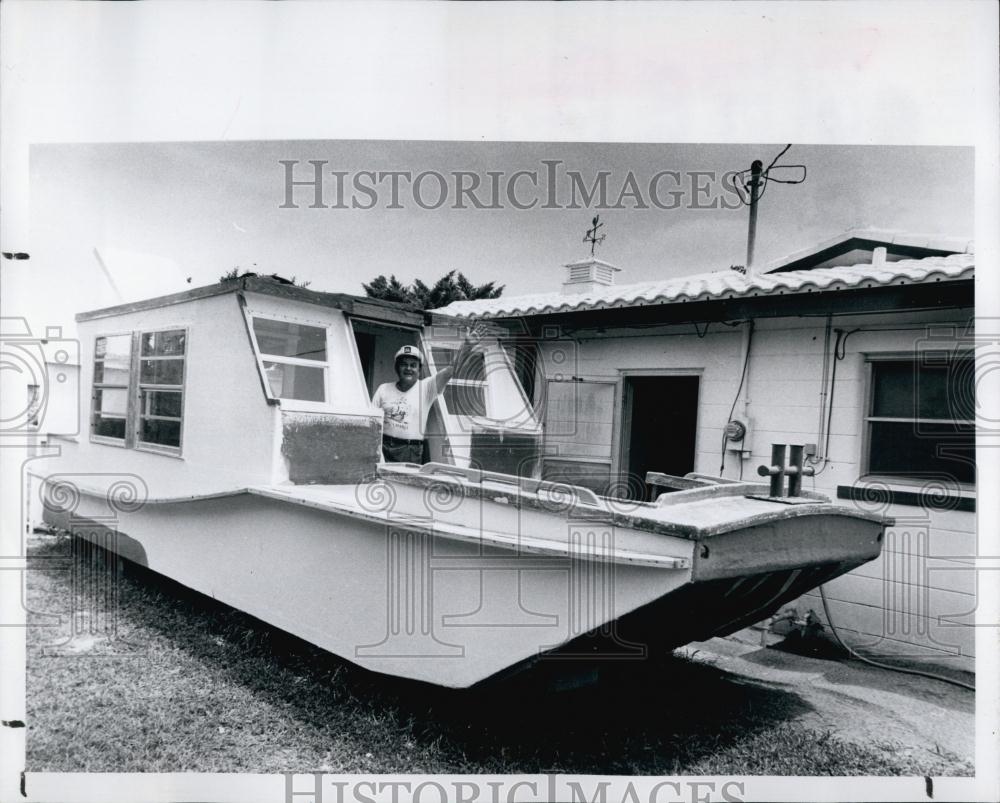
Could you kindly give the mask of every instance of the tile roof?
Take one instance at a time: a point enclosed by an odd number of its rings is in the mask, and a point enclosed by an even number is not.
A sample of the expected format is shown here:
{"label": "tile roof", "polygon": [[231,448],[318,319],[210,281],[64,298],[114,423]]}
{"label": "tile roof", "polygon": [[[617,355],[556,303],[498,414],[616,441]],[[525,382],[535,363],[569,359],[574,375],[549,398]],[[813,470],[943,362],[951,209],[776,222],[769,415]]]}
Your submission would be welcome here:
{"label": "tile roof", "polygon": [[860,289],[901,284],[919,284],[970,279],[974,276],[975,255],[971,253],[960,253],[941,257],[930,257],[887,262],[880,266],[866,264],[829,268],[819,268],[749,276],[730,270],[684,276],[660,281],[602,287],[592,292],[575,294],[553,292],[470,301],[459,301],[434,311],[458,317],[501,318],[524,315],[557,313],[763,296],[779,296],[838,290]]}

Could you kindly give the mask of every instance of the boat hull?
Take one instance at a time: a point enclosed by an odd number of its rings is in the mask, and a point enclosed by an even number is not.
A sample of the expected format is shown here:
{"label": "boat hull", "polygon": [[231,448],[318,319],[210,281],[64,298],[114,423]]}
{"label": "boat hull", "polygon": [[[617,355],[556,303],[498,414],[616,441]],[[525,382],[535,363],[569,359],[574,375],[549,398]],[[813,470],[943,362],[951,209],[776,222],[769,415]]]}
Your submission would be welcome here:
{"label": "boat hull", "polygon": [[775,614],[782,606],[808,591],[877,557],[883,540],[882,527],[873,521],[839,516],[793,519],[706,538],[698,542],[694,567],[689,580],[667,594],[569,642],[549,658],[585,658],[592,662],[618,661],[624,658],[643,658],[665,652],[692,642],[729,635]]}
{"label": "boat hull", "polygon": [[147,505],[133,512],[121,512],[110,525],[101,498],[83,497],[74,513],[46,510],[46,521],[373,671],[454,687],[467,687],[519,663],[549,651],[677,588],[690,578],[690,568],[675,570],[528,553],[433,536],[421,527],[408,527],[405,522],[380,524],[250,494],[172,504]]}
{"label": "boat hull", "polygon": [[[882,523],[835,514],[789,518],[694,539],[622,528],[603,516],[578,517],[518,511],[507,501],[465,500],[455,509],[480,527],[462,530],[442,511],[435,517],[353,511],[344,505],[345,487],[313,488],[312,496],[250,491],[212,497],[118,505],[110,495],[78,493],[65,505],[46,504],[47,521],[370,670],[451,687],[466,687],[544,657],[642,659],[657,650],[727,633],[771,615],[781,604],[879,554]],[[519,530],[536,528],[548,522],[543,541]],[[403,507],[410,489],[400,487],[396,506]],[[507,528],[488,533],[483,523]],[[462,532],[481,532],[480,539]]]}

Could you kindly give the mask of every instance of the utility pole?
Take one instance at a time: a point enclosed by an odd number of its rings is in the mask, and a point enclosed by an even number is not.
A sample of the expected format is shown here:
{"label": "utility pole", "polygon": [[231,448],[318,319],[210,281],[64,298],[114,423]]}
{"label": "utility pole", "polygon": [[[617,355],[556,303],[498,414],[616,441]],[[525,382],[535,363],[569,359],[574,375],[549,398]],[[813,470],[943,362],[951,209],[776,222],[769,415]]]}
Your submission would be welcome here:
{"label": "utility pole", "polygon": [[[792,147],[790,143],[775,157],[767,168],[763,168],[762,160],[754,160],[749,170],[741,171],[735,174],[736,185],[741,202],[749,208],[749,216],[746,263],[741,272],[748,276],[753,274],[752,268],[754,256],[757,222],[758,204],[769,182],[788,184],[800,184],[806,179],[806,167],[802,165],[777,165],[778,160]],[[802,171],[799,178],[784,179],[772,174],[772,171],[790,170]],[[734,266],[738,271],[740,266]]]}
{"label": "utility pole", "polygon": [[761,175],[763,167],[761,160],[754,160],[751,166],[751,175],[749,183],[750,196],[749,201],[749,220],[746,263],[746,272],[748,276],[752,274],[752,268],[755,242],[759,193],[761,182]]}

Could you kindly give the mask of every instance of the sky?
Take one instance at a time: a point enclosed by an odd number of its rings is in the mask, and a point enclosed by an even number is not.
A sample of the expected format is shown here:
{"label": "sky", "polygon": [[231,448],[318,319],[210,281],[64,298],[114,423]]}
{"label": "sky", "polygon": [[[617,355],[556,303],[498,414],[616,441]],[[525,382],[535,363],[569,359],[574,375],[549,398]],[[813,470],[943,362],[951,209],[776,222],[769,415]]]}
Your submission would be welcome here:
{"label": "sky", "polygon": [[[595,255],[621,268],[616,283],[640,282],[726,268],[745,263],[748,213],[722,175],[747,168],[756,157],[768,165],[785,145],[347,141],[318,140],[186,143],[45,144],[32,146],[30,158],[31,273],[60,276],[61,301],[50,300],[49,314],[64,319],[79,310],[210,284],[232,268],[292,276],[318,290],[363,293],[361,283],[383,273],[430,282],[454,268],[478,283],[498,281],[507,296],[558,290],[566,263],[590,255],[583,236],[598,212],[605,237]],[[778,164],[806,166],[802,184],[769,184],[759,204],[755,265],[761,265],[852,228],[868,227],[973,239],[973,148],[793,145]],[[418,182],[400,176],[395,201],[389,179],[376,176],[391,171],[441,174],[446,186],[432,174]],[[319,209],[313,185],[288,187],[286,180],[307,181],[316,177],[310,160],[324,162]],[[480,181],[473,198],[457,195],[455,174],[462,170],[464,187]],[[585,196],[605,171],[607,198]],[[361,181],[370,192],[353,189],[359,170],[376,173]],[[519,170],[538,175],[517,178],[510,197],[507,184]],[[341,202],[334,170],[345,173]],[[802,171],[788,168],[780,176],[798,179]]]}
{"label": "sky", "polygon": [[[895,3],[847,4],[731,3],[583,4],[115,3],[2,3],[0,238],[6,251],[26,251],[32,259],[0,264],[2,314],[27,316],[35,329],[60,324],[70,333],[75,312],[209,283],[235,267],[296,277],[317,289],[361,293],[361,282],[383,273],[430,281],[455,268],[477,282],[500,281],[508,295],[558,290],[565,263],[588,254],[582,236],[598,210],[606,237],[596,255],[620,267],[619,284],[721,269],[745,262],[747,215],[745,208],[692,208],[691,173],[745,170],[755,158],[768,163],[789,141],[794,144],[781,163],[807,166],[804,184],[770,186],[760,205],[756,260],[759,265],[859,225],[972,238],[985,266],[996,249],[996,102],[995,27],[985,5],[927,4],[902,18]],[[313,160],[340,171],[465,171],[480,176],[542,170],[549,159],[589,184],[602,169],[615,196],[631,172],[642,189],[662,170],[688,175],[683,203],[672,209],[596,208],[470,209],[422,209],[410,200],[391,210],[383,201],[371,209],[284,209],[284,160]]]}

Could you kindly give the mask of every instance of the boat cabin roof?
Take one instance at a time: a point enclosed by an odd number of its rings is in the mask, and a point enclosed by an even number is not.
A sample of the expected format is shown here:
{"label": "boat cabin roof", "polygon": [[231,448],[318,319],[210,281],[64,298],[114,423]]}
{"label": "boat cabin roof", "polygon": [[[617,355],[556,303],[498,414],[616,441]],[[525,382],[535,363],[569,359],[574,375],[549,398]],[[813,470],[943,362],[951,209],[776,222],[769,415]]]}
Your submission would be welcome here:
{"label": "boat cabin roof", "polygon": [[387,301],[341,293],[320,292],[295,285],[279,277],[246,274],[237,278],[172,294],[117,305],[77,314],[75,319],[80,322],[150,310],[230,293],[250,292],[299,301],[342,311],[346,313],[387,322],[417,327],[439,323],[458,322],[455,318],[435,312],[421,310],[409,304]]}

